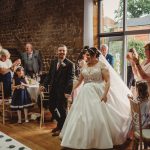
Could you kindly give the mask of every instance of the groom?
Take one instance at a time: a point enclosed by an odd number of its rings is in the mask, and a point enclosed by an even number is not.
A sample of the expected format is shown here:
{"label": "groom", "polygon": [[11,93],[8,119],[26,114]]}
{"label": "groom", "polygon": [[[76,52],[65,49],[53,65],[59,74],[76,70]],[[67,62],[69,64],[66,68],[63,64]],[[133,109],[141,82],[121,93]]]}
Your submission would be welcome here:
{"label": "groom", "polygon": [[74,75],[75,71],[73,62],[66,58],[67,52],[67,47],[64,45],[60,45],[57,50],[58,58],[51,61],[50,69],[47,77],[44,83],[45,88],[46,87],[49,85],[51,86],[50,93],[50,101],[49,99],[50,106],[49,108],[52,115],[57,121],[57,127],[52,130],[52,136],[58,136],[62,128],[66,117],[67,103],[67,99],[69,95],[70,95],[72,90],[73,84]]}

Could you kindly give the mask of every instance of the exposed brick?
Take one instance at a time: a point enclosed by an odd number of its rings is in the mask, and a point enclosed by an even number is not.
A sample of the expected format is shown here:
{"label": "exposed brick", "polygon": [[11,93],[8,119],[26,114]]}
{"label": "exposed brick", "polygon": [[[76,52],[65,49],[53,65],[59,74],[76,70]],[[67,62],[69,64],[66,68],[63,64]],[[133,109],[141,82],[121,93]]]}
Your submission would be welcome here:
{"label": "exposed brick", "polygon": [[82,48],[83,44],[83,26],[84,4],[84,0],[1,0],[0,3],[0,43],[6,48],[14,48],[20,50],[18,51],[23,51],[24,46],[26,42],[32,42],[34,47],[42,51],[42,55],[47,57],[47,54],[51,59],[55,52],[55,51],[60,43],[66,44],[71,52],[69,56],[73,59],[75,56],[70,55],[77,55],[76,49]]}

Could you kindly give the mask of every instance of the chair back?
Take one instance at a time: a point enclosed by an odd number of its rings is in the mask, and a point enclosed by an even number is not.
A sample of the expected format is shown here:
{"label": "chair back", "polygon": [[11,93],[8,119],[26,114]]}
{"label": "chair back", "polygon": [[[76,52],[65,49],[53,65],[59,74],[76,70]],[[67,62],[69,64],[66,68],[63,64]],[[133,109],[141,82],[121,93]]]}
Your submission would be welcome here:
{"label": "chair back", "polygon": [[44,124],[44,105],[43,107],[44,101],[49,101],[50,96],[49,89],[47,90],[49,91],[42,91],[40,92],[41,102],[41,114],[40,123],[40,127],[41,129],[43,122]]}
{"label": "chair back", "polygon": [[142,124],[141,113],[141,109],[140,105],[141,105],[140,101],[134,100],[133,97],[128,96],[129,100],[130,100],[131,110],[132,120],[132,124],[134,135],[134,136],[138,136],[140,140],[141,143],[142,140]]}
{"label": "chair back", "polygon": [[0,100],[4,100],[4,95],[3,84],[4,83],[0,82]]}
{"label": "chair back", "polygon": [[48,85],[48,89],[46,90],[45,88],[45,90],[41,92],[41,100],[49,100],[51,87],[52,86]]}
{"label": "chair back", "polygon": [[49,92],[44,92],[46,91],[42,92],[41,93],[41,99],[42,101],[47,100],[49,100]]}
{"label": "chair back", "polygon": [[2,121],[4,125],[5,123],[5,104],[4,93],[3,84],[4,83],[0,82],[0,103],[2,114],[2,119],[3,117]]}

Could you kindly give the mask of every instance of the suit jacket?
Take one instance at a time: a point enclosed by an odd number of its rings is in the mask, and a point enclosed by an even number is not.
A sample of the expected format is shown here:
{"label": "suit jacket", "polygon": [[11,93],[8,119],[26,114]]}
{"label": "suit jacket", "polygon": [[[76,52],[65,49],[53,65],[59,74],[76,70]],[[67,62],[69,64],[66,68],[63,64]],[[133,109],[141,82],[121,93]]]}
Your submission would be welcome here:
{"label": "suit jacket", "polygon": [[106,59],[113,68],[114,66],[114,59],[112,55],[108,54],[106,55]]}
{"label": "suit jacket", "polygon": [[51,91],[49,91],[53,94],[53,98],[57,99],[59,94],[59,98],[61,99],[64,98],[64,93],[67,94],[71,94],[72,89],[73,85],[73,81],[75,73],[75,70],[74,63],[69,60],[70,59],[65,58],[63,62],[60,66],[58,70],[57,69],[57,65],[58,59],[52,60],[51,63],[49,72],[44,82],[44,86],[47,87],[49,85],[51,85]]}
{"label": "suit jacket", "polygon": [[[42,62],[41,53],[40,55],[39,51],[33,50],[32,58],[33,60],[33,67],[34,73],[40,73],[38,72],[42,71]],[[22,53],[21,57],[22,63],[26,74],[27,68],[28,55],[27,52],[23,52],[25,53]]]}

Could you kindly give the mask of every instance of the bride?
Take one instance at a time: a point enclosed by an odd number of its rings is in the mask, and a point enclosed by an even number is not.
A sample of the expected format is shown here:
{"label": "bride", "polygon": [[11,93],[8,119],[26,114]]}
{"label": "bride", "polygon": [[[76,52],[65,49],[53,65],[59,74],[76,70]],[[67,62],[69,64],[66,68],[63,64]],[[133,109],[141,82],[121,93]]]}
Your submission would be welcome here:
{"label": "bride", "polygon": [[[126,139],[130,124],[130,105],[127,96],[130,92],[126,86],[121,79],[110,66],[97,49],[93,47],[93,48],[88,49],[86,54],[88,63],[83,66],[79,80],[74,89],[76,89],[82,82],[84,79],[84,84],[76,98],[75,98],[67,117],[60,135],[62,139],[61,146],[64,147],[78,149],[92,149],[90,148],[104,149],[113,148],[114,145],[119,145],[124,143]],[[100,54],[100,61],[98,59]]]}

